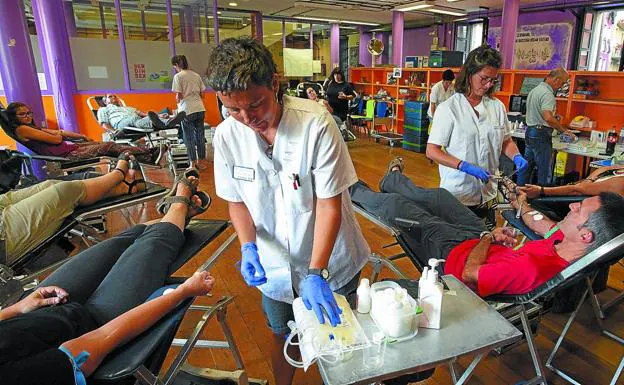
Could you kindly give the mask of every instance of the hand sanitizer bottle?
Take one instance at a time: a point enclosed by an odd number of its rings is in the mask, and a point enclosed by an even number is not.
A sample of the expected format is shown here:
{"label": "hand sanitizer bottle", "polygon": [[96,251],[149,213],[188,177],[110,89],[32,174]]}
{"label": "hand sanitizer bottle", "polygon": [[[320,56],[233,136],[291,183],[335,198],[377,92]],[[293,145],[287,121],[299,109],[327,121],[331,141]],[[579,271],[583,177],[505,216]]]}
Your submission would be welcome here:
{"label": "hand sanitizer bottle", "polygon": [[359,286],[356,291],[357,299],[357,312],[364,314],[369,313],[371,309],[371,294],[369,282],[368,278],[363,278],[360,282]]}
{"label": "hand sanitizer bottle", "polygon": [[443,285],[438,279],[437,265],[445,260],[441,259],[437,259],[433,258],[428,261],[430,267],[427,275],[422,277],[419,283],[419,299],[420,305],[423,309],[423,313],[420,318],[419,327],[438,329],[440,328],[440,324],[443,293]]}

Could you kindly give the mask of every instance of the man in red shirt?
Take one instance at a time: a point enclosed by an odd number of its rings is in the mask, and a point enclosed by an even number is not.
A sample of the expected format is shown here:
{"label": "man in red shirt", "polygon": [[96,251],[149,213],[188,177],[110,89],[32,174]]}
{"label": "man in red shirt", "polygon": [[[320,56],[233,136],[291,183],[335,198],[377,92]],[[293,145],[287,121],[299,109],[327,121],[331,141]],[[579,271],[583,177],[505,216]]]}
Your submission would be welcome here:
{"label": "man in red shirt", "polygon": [[[604,243],[624,232],[624,198],[614,193],[604,193],[570,205],[570,212],[560,223],[555,223],[531,208],[526,201],[526,195],[520,192],[518,200],[523,202],[521,216],[526,225],[546,239],[527,242],[517,249],[513,230],[509,228],[497,228],[491,232],[487,231],[483,222],[445,189],[426,189],[417,186],[401,173],[403,164],[394,160],[380,184],[381,193],[374,192],[360,181],[350,188],[352,200],[391,225],[404,230],[406,240],[418,254],[414,256],[425,266],[429,258],[445,258],[444,273],[452,274],[484,297],[498,293],[519,294],[529,292],[547,281],[577,259]],[[407,226],[405,219],[418,222],[420,226]]]}

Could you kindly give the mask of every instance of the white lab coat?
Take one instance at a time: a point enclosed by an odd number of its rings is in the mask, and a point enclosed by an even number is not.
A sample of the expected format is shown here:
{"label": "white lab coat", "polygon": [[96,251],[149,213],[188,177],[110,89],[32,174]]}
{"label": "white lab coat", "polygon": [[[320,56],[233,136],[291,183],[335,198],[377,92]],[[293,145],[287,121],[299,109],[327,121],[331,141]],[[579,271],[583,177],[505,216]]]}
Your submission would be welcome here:
{"label": "white lab coat", "polygon": [[[324,107],[317,103],[306,99],[284,96],[282,118],[279,124],[273,148],[272,161],[266,154],[267,146],[263,139],[250,128],[230,117],[217,127],[214,139],[214,166],[216,190],[218,196],[230,202],[242,202],[247,206],[256,228],[256,240],[261,262],[266,272],[268,281],[258,288],[266,295],[275,300],[292,303],[294,299],[293,287],[297,288],[307,274],[312,251],[314,232],[316,198],[329,198],[342,193],[342,221],[328,266],[330,274],[329,285],[332,290],[339,289],[350,281],[366,263],[370,251],[353,213],[348,187],[358,180],[346,146],[332,117]],[[293,184],[293,174],[298,174],[300,185],[295,191]]]}
{"label": "white lab coat", "polygon": [[454,87],[451,83],[446,91],[444,88],[443,81],[438,81],[432,88],[430,94],[430,104],[428,110],[428,115],[431,120],[433,115],[432,110],[431,103],[435,103],[437,109],[441,103],[442,103],[452,96],[455,92]]}
{"label": "white lab coat", "polygon": [[[474,108],[480,113],[478,118],[469,102],[463,94],[457,93],[438,106],[434,117],[428,143],[434,144],[445,147],[447,152],[461,160],[474,164],[485,169],[494,174],[498,169],[503,142],[511,136],[511,132],[504,105],[496,98],[484,97],[481,103]],[[465,205],[472,206],[494,199],[497,193],[497,183],[493,180],[485,184],[474,177],[456,169],[440,165],[439,170],[441,180],[440,187],[446,189]]]}

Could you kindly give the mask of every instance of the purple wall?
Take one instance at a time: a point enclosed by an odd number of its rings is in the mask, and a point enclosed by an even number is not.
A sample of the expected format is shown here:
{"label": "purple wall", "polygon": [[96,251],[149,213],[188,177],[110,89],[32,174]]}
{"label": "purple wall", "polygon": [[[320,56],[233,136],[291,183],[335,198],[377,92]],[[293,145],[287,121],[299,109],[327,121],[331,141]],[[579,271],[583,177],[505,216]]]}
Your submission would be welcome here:
{"label": "purple wall", "polygon": [[[432,27],[406,29],[404,33],[403,56],[403,63],[405,56],[428,56],[432,42],[432,36],[428,35],[432,31]],[[556,23],[568,22],[575,25],[576,19],[570,12],[554,11],[542,11],[544,12],[520,13],[518,20],[518,26],[533,24]],[[501,16],[489,18],[489,27],[500,27],[501,23]],[[438,26],[439,43],[443,45],[444,39],[444,25]],[[571,43],[568,63],[573,63],[573,45]],[[446,44],[447,48],[452,48],[452,44],[450,35],[446,35]],[[576,28],[574,27],[572,37],[576,36]]]}
{"label": "purple wall", "polygon": [[[432,27],[424,27],[426,28],[406,29],[404,33],[403,52],[403,58],[402,62],[404,63],[405,56],[429,56],[431,44],[434,38],[428,34],[432,31]],[[444,40],[444,26],[438,26],[439,43],[442,44]]]}
{"label": "purple wall", "polygon": [[[548,11],[525,13],[520,13],[518,20],[518,27],[525,25],[555,23],[570,23],[573,27],[571,37],[570,51],[568,54],[568,69],[574,64],[574,48],[576,32],[576,17],[567,11],[550,10],[552,11]],[[501,17],[493,17],[489,19],[489,27],[492,28],[501,26]]]}

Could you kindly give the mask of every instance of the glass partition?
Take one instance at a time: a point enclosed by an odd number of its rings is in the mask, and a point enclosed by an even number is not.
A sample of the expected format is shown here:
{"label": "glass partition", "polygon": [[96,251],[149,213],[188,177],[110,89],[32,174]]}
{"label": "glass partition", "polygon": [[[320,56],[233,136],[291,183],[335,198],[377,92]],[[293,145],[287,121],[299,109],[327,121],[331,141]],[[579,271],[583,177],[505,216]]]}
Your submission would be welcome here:
{"label": "glass partition", "polygon": [[125,87],[115,10],[112,3],[105,4],[101,1],[97,4],[72,2],[74,23],[67,23],[77,85],[78,90],[103,89],[121,89]]}

